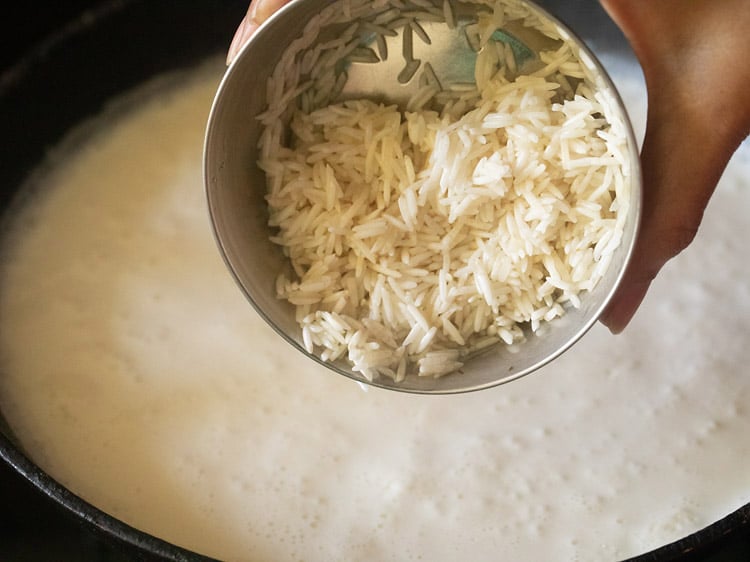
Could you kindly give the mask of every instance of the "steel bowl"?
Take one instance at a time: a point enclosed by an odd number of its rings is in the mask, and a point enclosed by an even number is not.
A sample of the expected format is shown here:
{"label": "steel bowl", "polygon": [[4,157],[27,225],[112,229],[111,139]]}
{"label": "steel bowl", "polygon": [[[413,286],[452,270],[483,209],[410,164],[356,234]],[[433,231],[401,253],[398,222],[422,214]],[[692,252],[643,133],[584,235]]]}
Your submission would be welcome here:
{"label": "steel bowl", "polygon": [[[596,87],[610,95],[628,132],[628,149],[632,172],[631,201],[622,241],[605,275],[591,292],[584,294],[579,308],[570,308],[564,316],[549,323],[544,330],[533,334],[528,329],[525,341],[512,348],[499,343],[487,351],[468,358],[461,371],[437,378],[411,375],[399,383],[384,375],[369,381],[362,373],[352,370],[348,360],[324,361],[315,353],[308,353],[291,304],[276,297],[275,279],[289,265],[280,248],[269,240],[268,212],[264,197],[266,190],[265,175],[257,165],[262,127],[258,117],[268,107],[267,83],[288,45],[297,39],[311,44],[297,55],[301,57],[316,44],[344,31],[350,22],[337,20],[335,24],[323,28],[312,43],[306,38],[311,34],[309,22],[327,10],[344,15],[348,9],[345,0],[293,0],[261,26],[228,69],[218,89],[207,126],[204,155],[204,170],[208,204],[217,242],[228,267],[241,289],[258,312],[291,346],[334,371],[356,381],[398,391],[439,394],[480,390],[511,381],[532,372],[556,358],[582,337],[598,319],[616,290],[633,249],[640,219],[641,182],[637,143],[621,100],[606,71],[590,48],[579,36],[590,30],[572,30],[539,5],[529,4],[539,17],[562,31],[580,49],[581,59],[590,59]],[[365,97],[402,105],[417,86],[417,77],[403,81],[404,59],[398,53],[379,62],[349,62],[347,80],[334,99]],[[423,50],[414,56],[431,62],[437,72],[457,81],[474,81],[474,67],[465,63],[472,51],[458,27],[435,23],[429,29],[432,43],[419,42]],[[511,32],[523,42],[521,49],[537,50],[546,39],[515,27]],[[476,4],[455,3],[469,21]],[[443,6],[442,0],[432,2],[436,12]]]}
{"label": "steel bowl", "polygon": [[[235,26],[247,8],[247,2],[204,0],[187,3],[171,0],[93,0],[75,3],[75,11],[60,14],[60,3],[17,5],[16,9],[27,13],[28,25],[11,25],[8,30],[7,60],[11,62],[0,78],[0,113],[3,132],[14,141],[6,144],[0,156],[4,173],[0,188],[0,206],[5,217],[11,213],[10,201],[21,196],[23,182],[67,130],[88,119],[112,98],[160,72],[192,67],[207,56],[224,54]],[[22,443],[10,428],[10,411],[0,408],[0,495],[5,501],[0,517],[0,559],[38,559],[48,553],[50,559],[68,557],[81,560],[148,560],[201,561],[207,558],[185,550],[128,525],[76,495],[37,465],[34,443]],[[630,560],[641,562],[745,560],[750,552],[750,504],[744,505],[703,529]],[[542,3],[580,31],[595,52],[633,58],[625,40],[596,3],[565,0],[549,0]]]}

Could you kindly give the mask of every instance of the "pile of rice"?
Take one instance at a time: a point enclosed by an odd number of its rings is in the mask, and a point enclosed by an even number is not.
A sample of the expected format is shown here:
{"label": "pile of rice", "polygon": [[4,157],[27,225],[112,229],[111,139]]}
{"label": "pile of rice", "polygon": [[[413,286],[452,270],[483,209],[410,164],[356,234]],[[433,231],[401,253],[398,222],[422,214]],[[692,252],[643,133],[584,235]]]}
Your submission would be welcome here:
{"label": "pile of rice", "polygon": [[[272,238],[289,258],[294,275],[277,277],[277,295],[293,304],[307,350],[330,362],[345,357],[369,380],[385,375],[401,382],[407,375],[440,376],[459,370],[467,355],[500,342],[511,347],[581,302],[582,294],[592,289],[603,276],[620,241],[628,208],[629,186],[625,128],[604,91],[597,88],[591,63],[567,40],[520,70],[511,44],[493,39],[493,32],[509,21],[521,21],[559,40],[561,31],[516,1],[480,2],[477,19],[468,24],[455,21],[454,2],[351,0],[331,5],[308,24],[302,37],[289,47],[268,84],[269,109],[260,117],[264,125],[259,166],[266,172]],[[419,80],[420,87],[405,108],[365,100],[334,101],[346,83],[346,64],[373,64],[388,55],[383,40],[398,33],[403,38],[404,78]],[[429,40],[419,22],[440,20],[465,35],[477,52],[474,84],[442,84],[432,67],[411,57],[412,41]],[[341,21],[355,21],[326,41],[315,41]]]}

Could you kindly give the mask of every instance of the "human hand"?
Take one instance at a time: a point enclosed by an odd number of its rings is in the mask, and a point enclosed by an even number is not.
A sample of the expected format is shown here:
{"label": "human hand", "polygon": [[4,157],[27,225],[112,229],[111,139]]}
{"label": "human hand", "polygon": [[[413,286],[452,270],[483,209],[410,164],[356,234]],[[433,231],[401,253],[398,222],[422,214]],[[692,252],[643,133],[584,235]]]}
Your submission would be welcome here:
{"label": "human hand", "polygon": [[750,131],[750,95],[746,92],[750,79],[750,4],[745,0],[599,0],[627,37],[643,68],[648,92],[647,127],[641,154],[644,189],[643,211],[641,229],[632,260],[621,285],[601,320],[614,334],[622,331],[629,322],[645,296],[650,284],[665,263],[688,246],[696,234],[710,198],[731,156]]}
{"label": "human hand", "polygon": [[[641,157],[644,186],[643,212],[641,229],[632,260],[620,287],[602,318],[602,322],[614,333],[622,331],[636,312],[653,280],[664,265],[692,242],[713,191],[731,156],[750,131],[750,98],[745,87],[750,83],[750,33],[750,5],[744,0],[599,0],[629,40],[644,70],[649,100],[647,127]],[[262,22],[290,0],[253,0],[232,41],[227,58],[229,64]]]}
{"label": "human hand", "polygon": [[244,45],[256,31],[258,27],[274,13],[291,0],[252,0],[249,6],[248,12],[241,22],[229,47],[226,63],[230,64]]}

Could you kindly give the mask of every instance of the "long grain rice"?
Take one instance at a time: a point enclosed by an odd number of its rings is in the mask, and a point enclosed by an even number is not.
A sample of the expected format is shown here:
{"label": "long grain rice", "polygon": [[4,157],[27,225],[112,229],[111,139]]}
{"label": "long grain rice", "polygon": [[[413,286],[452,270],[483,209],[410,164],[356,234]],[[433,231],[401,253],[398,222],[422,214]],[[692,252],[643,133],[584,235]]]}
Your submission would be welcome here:
{"label": "long grain rice", "polygon": [[[455,11],[458,0],[347,0],[343,11],[336,2],[323,9],[285,53],[267,85],[268,107],[260,117],[263,124],[259,166],[266,172],[272,241],[280,245],[295,271],[293,277],[280,276],[276,284],[278,296],[296,305],[304,347],[327,361],[344,357],[369,380],[384,375],[400,381],[410,374],[439,377],[460,370],[465,356],[498,343],[516,351],[519,343],[581,301],[604,274],[620,241],[629,203],[629,179],[625,127],[616,114],[613,97],[597,88],[592,62],[567,41],[557,49],[539,53],[539,63],[529,75],[518,75],[511,46],[491,40],[495,28],[517,20],[555,38],[563,38],[559,29],[517,1],[472,0],[482,10],[475,22],[458,24]],[[340,64],[373,63],[388,56],[385,38],[401,33],[403,64],[399,81],[410,82],[421,66],[420,87],[403,112],[398,107],[365,100],[335,101],[348,79]],[[413,59],[413,33],[429,44],[429,36],[419,22],[437,19],[465,34],[477,55],[474,84],[447,83],[429,63]],[[315,41],[329,25],[346,30],[328,35],[324,45]],[[342,20],[342,12],[358,19],[352,25]]]}

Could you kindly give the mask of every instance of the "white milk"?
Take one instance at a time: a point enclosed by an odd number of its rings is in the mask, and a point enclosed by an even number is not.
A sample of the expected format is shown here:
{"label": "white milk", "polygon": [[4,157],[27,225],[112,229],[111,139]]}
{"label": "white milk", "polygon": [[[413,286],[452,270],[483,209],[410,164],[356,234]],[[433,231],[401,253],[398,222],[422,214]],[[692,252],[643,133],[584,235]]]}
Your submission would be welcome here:
{"label": "white milk", "polygon": [[[599,325],[552,366],[509,385],[468,395],[429,397],[369,390],[313,364],[278,338],[246,302],[221,261],[210,230],[201,179],[202,138],[208,110],[222,67],[218,64],[175,89],[113,119],[88,144],[61,156],[38,198],[14,219],[15,236],[7,247],[0,288],[0,401],[10,423],[44,470],[95,505],[130,524],[182,546],[228,560],[611,560],[641,553],[692,533],[750,501],[750,380],[746,366],[746,336],[750,314],[750,267],[745,246],[750,235],[750,147],[745,146],[733,161],[709,208],[697,242],[664,270],[627,333],[615,338]],[[639,122],[643,121],[642,82],[629,65],[617,78]]]}

